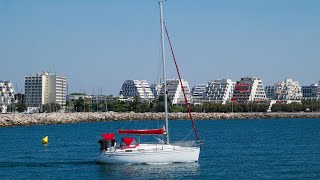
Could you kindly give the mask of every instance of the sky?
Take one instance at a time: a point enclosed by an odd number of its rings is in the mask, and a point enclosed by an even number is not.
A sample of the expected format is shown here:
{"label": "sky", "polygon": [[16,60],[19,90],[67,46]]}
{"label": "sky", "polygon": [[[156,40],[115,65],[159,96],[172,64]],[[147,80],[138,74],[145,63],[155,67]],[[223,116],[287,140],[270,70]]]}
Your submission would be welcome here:
{"label": "sky", "polygon": [[[28,75],[46,71],[66,76],[69,86],[69,92],[76,92],[97,93],[102,89],[103,94],[118,95],[123,82],[128,79],[143,79],[148,80],[149,84],[158,82],[161,77],[161,62],[159,8],[157,0],[79,0],[75,1],[67,0],[27,0],[0,0],[0,80],[10,80],[15,86],[17,92],[24,91],[24,77]],[[217,79],[229,78],[236,81],[243,77],[261,77],[265,85],[270,85],[288,78],[299,81],[300,85],[310,85],[319,81],[320,53],[320,0],[314,0],[197,0],[167,0],[164,4],[164,17],[183,79],[187,80],[191,86]],[[169,49],[166,47],[167,67],[167,78],[177,78]]]}

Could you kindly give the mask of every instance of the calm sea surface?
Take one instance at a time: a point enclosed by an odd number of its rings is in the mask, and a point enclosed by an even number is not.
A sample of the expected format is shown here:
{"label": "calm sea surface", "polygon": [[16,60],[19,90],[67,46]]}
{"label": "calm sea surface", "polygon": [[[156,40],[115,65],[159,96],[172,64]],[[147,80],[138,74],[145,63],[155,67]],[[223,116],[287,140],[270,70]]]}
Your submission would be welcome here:
{"label": "calm sea surface", "polygon": [[[236,120],[196,121],[201,139],[206,141],[201,151],[199,163],[184,163],[149,165],[104,165],[95,163],[95,159],[98,155],[99,147],[97,141],[102,132],[115,131],[119,128],[157,127],[161,125],[162,121],[116,122],[83,123],[74,124],[18,127],[0,128],[0,179],[108,179],[194,179],[320,179],[320,119],[298,119],[274,120]],[[171,140],[182,140],[191,130],[191,121],[170,121]],[[42,145],[40,141],[45,135],[49,135],[49,145]]]}

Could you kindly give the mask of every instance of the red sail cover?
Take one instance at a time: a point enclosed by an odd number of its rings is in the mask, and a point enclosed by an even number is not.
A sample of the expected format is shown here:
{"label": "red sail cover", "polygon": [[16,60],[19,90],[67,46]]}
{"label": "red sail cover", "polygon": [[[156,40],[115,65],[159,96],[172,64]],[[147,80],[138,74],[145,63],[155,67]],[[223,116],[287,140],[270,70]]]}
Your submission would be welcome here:
{"label": "red sail cover", "polygon": [[131,144],[134,140],[134,138],[123,138],[123,142],[127,145],[125,146],[130,146]]}
{"label": "red sail cover", "polygon": [[102,134],[103,138],[106,140],[113,140],[114,138],[114,134],[112,133],[110,134]]}
{"label": "red sail cover", "polygon": [[164,132],[165,132],[163,128],[159,128],[161,129],[153,129],[137,130],[118,130],[118,134],[130,134],[145,135],[157,135],[164,134]]}

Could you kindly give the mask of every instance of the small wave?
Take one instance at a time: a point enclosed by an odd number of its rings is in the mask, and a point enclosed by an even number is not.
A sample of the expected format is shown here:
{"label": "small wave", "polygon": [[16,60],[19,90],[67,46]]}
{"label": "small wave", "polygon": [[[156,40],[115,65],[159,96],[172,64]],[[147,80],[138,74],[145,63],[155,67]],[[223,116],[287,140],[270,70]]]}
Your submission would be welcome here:
{"label": "small wave", "polygon": [[63,162],[63,164],[72,164],[83,165],[92,164],[96,164],[96,162],[94,161],[71,161],[69,162]]}
{"label": "small wave", "polygon": [[145,163],[148,165],[163,165],[174,164],[171,162],[160,162],[156,163]]}

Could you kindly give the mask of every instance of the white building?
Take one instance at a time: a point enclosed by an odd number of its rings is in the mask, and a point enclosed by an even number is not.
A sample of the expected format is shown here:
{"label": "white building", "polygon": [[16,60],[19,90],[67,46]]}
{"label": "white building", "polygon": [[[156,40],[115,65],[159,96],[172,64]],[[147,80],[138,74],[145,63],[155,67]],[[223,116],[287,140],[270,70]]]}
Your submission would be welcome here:
{"label": "white building", "polygon": [[305,100],[319,100],[320,98],[320,88],[318,84],[313,84],[309,86],[302,86],[303,98]]}
{"label": "white building", "polygon": [[299,85],[298,81],[294,81],[291,79],[285,79],[284,81],[277,83],[274,86],[274,99],[279,100],[301,100],[303,96],[301,88]]}
{"label": "white building", "polygon": [[55,103],[59,104],[62,108],[66,105],[66,89],[67,85],[66,81],[66,77],[54,74],[52,74],[48,72],[42,72],[44,73],[40,73],[31,75],[25,77],[25,93],[26,103],[28,107],[42,108],[41,107],[41,106],[49,103]]}
{"label": "white building", "polygon": [[147,100],[154,99],[154,96],[146,80],[125,80],[123,84],[120,92],[120,96],[129,97],[138,97],[143,100]]}
{"label": "white building", "polygon": [[194,104],[196,102],[198,102],[203,101],[206,94],[208,84],[199,84],[197,85],[192,88],[192,96]]}
{"label": "white building", "polygon": [[163,85],[159,84],[151,84],[150,88],[153,94],[156,99],[158,98],[161,92],[161,90],[163,87]]}
{"label": "white building", "polygon": [[74,103],[80,99],[80,98],[83,99],[90,99],[90,102],[93,96],[92,95],[88,95],[80,93],[74,93],[72,94],[67,95],[67,100],[68,102],[72,102]]}
{"label": "white building", "polygon": [[11,82],[9,81],[0,81],[0,113],[6,113],[7,111],[8,105],[14,103],[14,89]]}
{"label": "white building", "polygon": [[[168,79],[167,82],[167,88],[168,96],[170,99],[173,105],[181,105],[185,104],[185,101],[181,85],[179,79]],[[190,89],[187,81],[186,81],[182,79],[182,82],[186,97],[189,103],[192,103],[192,99]],[[161,94],[165,93],[163,92],[163,88],[161,91]]]}
{"label": "white building", "polygon": [[102,95],[89,95],[82,93],[72,93],[68,95],[67,96],[67,102],[69,102],[69,105],[68,110],[71,111],[79,111],[79,110],[74,108],[74,106],[81,98],[83,101],[83,105],[82,110],[87,110],[90,112],[108,111],[107,105],[109,101],[110,102],[114,101],[114,97],[111,95],[112,96]]}
{"label": "white building", "polygon": [[102,103],[108,101],[112,101],[114,97],[113,96],[101,95],[88,95],[80,93],[73,93],[68,95],[67,96],[67,101],[69,102],[76,103],[80,98],[86,101],[88,102],[86,103],[93,103],[91,104]]}
{"label": "white building", "polygon": [[232,101],[244,103],[247,102],[256,102],[265,101],[266,99],[266,97],[265,92],[263,87],[263,83],[261,79],[256,77],[243,77],[245,78],[241,78],[240,81],[237,81],[234,87],[234,93],[233,91]]}
{"label": "white building", "polygon": [[233,83],[231,79],[217,79],[219,80],[212,81],[208,83],[208,85],[205,97],[209,102],[213,102],[217,103],[226,104],[226,102],[230,101],[232,97],[235,83],[234,81]]}

